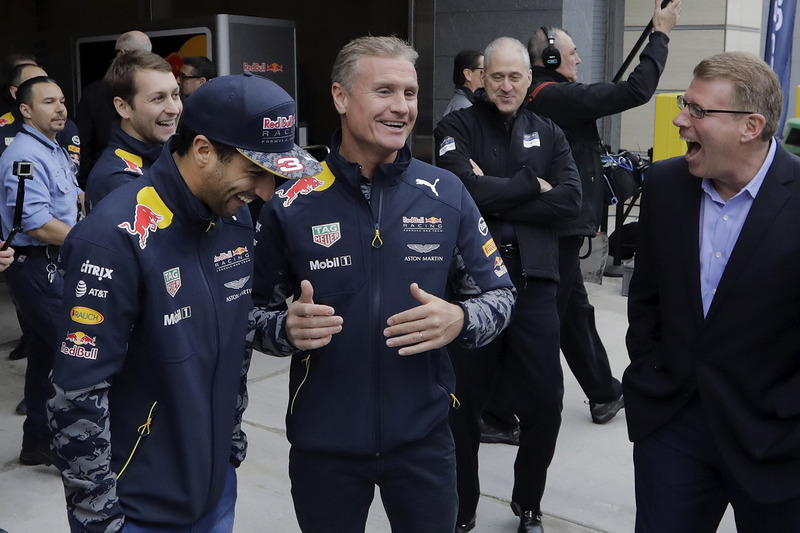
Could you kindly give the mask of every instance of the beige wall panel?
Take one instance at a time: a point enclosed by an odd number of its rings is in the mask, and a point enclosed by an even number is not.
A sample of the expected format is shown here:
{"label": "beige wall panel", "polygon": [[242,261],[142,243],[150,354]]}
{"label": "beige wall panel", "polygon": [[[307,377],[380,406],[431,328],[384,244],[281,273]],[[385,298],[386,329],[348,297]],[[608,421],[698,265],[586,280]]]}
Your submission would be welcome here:
{"label": "beige wall panel", "polygon": [[743,51],[752,53],[761,57],[761,36],[759,33],[746,31],[732,30],[728,30],[726,36],[725,51]]}
{"label": "beige wall panel", "polygon": [[[727,24],[737,26],[752,28],[760,30],[762,18],[762,14],[764,7],[762,3],[754,0],[728,0]],[[683,20],[683,14],[680,19]]]}
{"label": "beige wall panel", "polygon": [[[620,147],[627,150],[645,152],[653,146],[654,128],[655,98],[642,106],[623,112],[622,117]],[[677,103],[675,109],[677,115],[678,111]]]}
{"label": "beige wall panel", "polygon": [[[683,0],[679,25],[721,25],[726,23],[726,5],[730,0],[706,0],[702,1],[692,0]],[[655,2],[647,0],[626,0],[625,5],[625,25],[643,27],[652,18]],[[745,3],[751,2],[758,3],[754,0],[734,0],[732,1]],[[760,14],[756,24],[760,24]]]}

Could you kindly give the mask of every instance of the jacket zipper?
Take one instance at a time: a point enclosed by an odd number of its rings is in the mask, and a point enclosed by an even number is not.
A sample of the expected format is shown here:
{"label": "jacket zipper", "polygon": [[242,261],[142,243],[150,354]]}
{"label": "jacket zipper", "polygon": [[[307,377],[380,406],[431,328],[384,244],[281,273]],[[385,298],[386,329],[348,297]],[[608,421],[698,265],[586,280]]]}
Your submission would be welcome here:
{"label": "jacket zipper", "polygon": [[[221,350],[218,326],[218,312],[213,290],[203,265],[202,239],[198,239],[197,245],[198,251],[198,263],[201,275],[205,284],[207,290],[209,301],[214,303],[211,306],[213,323],[215,326],[212,330],[215,338],[213,344],[216,349],[216,355],[213,375],[217,377],[217,373],[220,363],[220,356]],[[216,466],[214,437],[213,430],[215,426],[215,413],[213,408],[214,400],[216,396],[216,378],[211,382],[211,393],[209,397],[210,403],[210,412],[212,433],[211,438],[211,466],[209,472],[209,478],[210,480]],[[205,508],[209,508],[211,493],[211,484],[209,483]],[[206,230],[207,233],[216,229],[213,220]]]}
{"label": "jacket zipper", "polygon": [[[381,400],[380,396],[381,384],[381,370],[380,359],[382,339],[381,333],[383,329],[380,323],[381,301],[381,257],[379,251],[383,243],[380,234],[380,228],[383,206],[383,191],[382,182],[373,180],[372,185],[372,192],[377,193],[378,209],[373,221],[374,227],[374,232],[371,244],[373,251],[372,255],[373,259],[372,263],[373,269],[372,284],[373,308],[370,314],[371,317],[374,347],[373,354],[371,358],[373,410],[374,438],[374,452],[376,457],[380,455],[382,437],[381,424]],[[370,206],[370,214],[372,210]]]}

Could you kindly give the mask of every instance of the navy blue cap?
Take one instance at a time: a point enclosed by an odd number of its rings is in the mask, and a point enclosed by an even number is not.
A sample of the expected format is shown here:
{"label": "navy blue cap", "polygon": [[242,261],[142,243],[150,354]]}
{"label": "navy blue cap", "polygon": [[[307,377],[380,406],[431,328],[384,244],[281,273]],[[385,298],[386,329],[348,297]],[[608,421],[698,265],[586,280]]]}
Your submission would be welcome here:
{"label": "navy blue cap", "polygon": [[185,100],[181,120],[191,130],[219,143],[236,148],[243,155],[258,165],[282,177],[294,179],[316,175],[322,172],[321,164],[304,150],[295,144],[296,106],[290,95],[271,80],[246,72],[242,74],[216,77],[203,84]]}

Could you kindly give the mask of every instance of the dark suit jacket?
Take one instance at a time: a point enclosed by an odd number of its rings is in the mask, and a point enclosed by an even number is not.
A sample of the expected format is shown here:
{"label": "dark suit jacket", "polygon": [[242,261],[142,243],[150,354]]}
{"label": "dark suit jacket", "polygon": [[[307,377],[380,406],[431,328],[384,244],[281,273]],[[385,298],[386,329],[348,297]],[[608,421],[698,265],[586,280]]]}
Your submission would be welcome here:
{"label": "dark suit jacket", "polygon": [[742,486],[758,501],[772,503],[800,495],[800,160],[779,146],[775,158],[755,199],[723,275],[707,317],[703,317],[699,272],[699,212],[702,195],[700,179],[691,175],[683,156],[654,164],[646,180],[642,201],[634,272],[629,291],[627,344],[631,362],[622,379],[630,440],[642,439],[669,421],[697,393],[711,431],[725,463]]}

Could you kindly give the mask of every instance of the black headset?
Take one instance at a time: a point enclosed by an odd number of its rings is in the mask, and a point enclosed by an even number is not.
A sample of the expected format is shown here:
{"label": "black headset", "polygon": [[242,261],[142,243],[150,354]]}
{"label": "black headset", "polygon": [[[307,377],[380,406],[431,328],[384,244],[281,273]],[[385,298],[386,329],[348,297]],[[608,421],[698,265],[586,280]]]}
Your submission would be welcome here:
{"label": "black headset", "polygon": [[553,70],[558,69],[561,63],[561,56],[559,51],[555,46],[555,33],[552,27],[541,27],[541,29],[547,37],[548,43],[548,47],[542,51],[541,58],[546,69]]}

